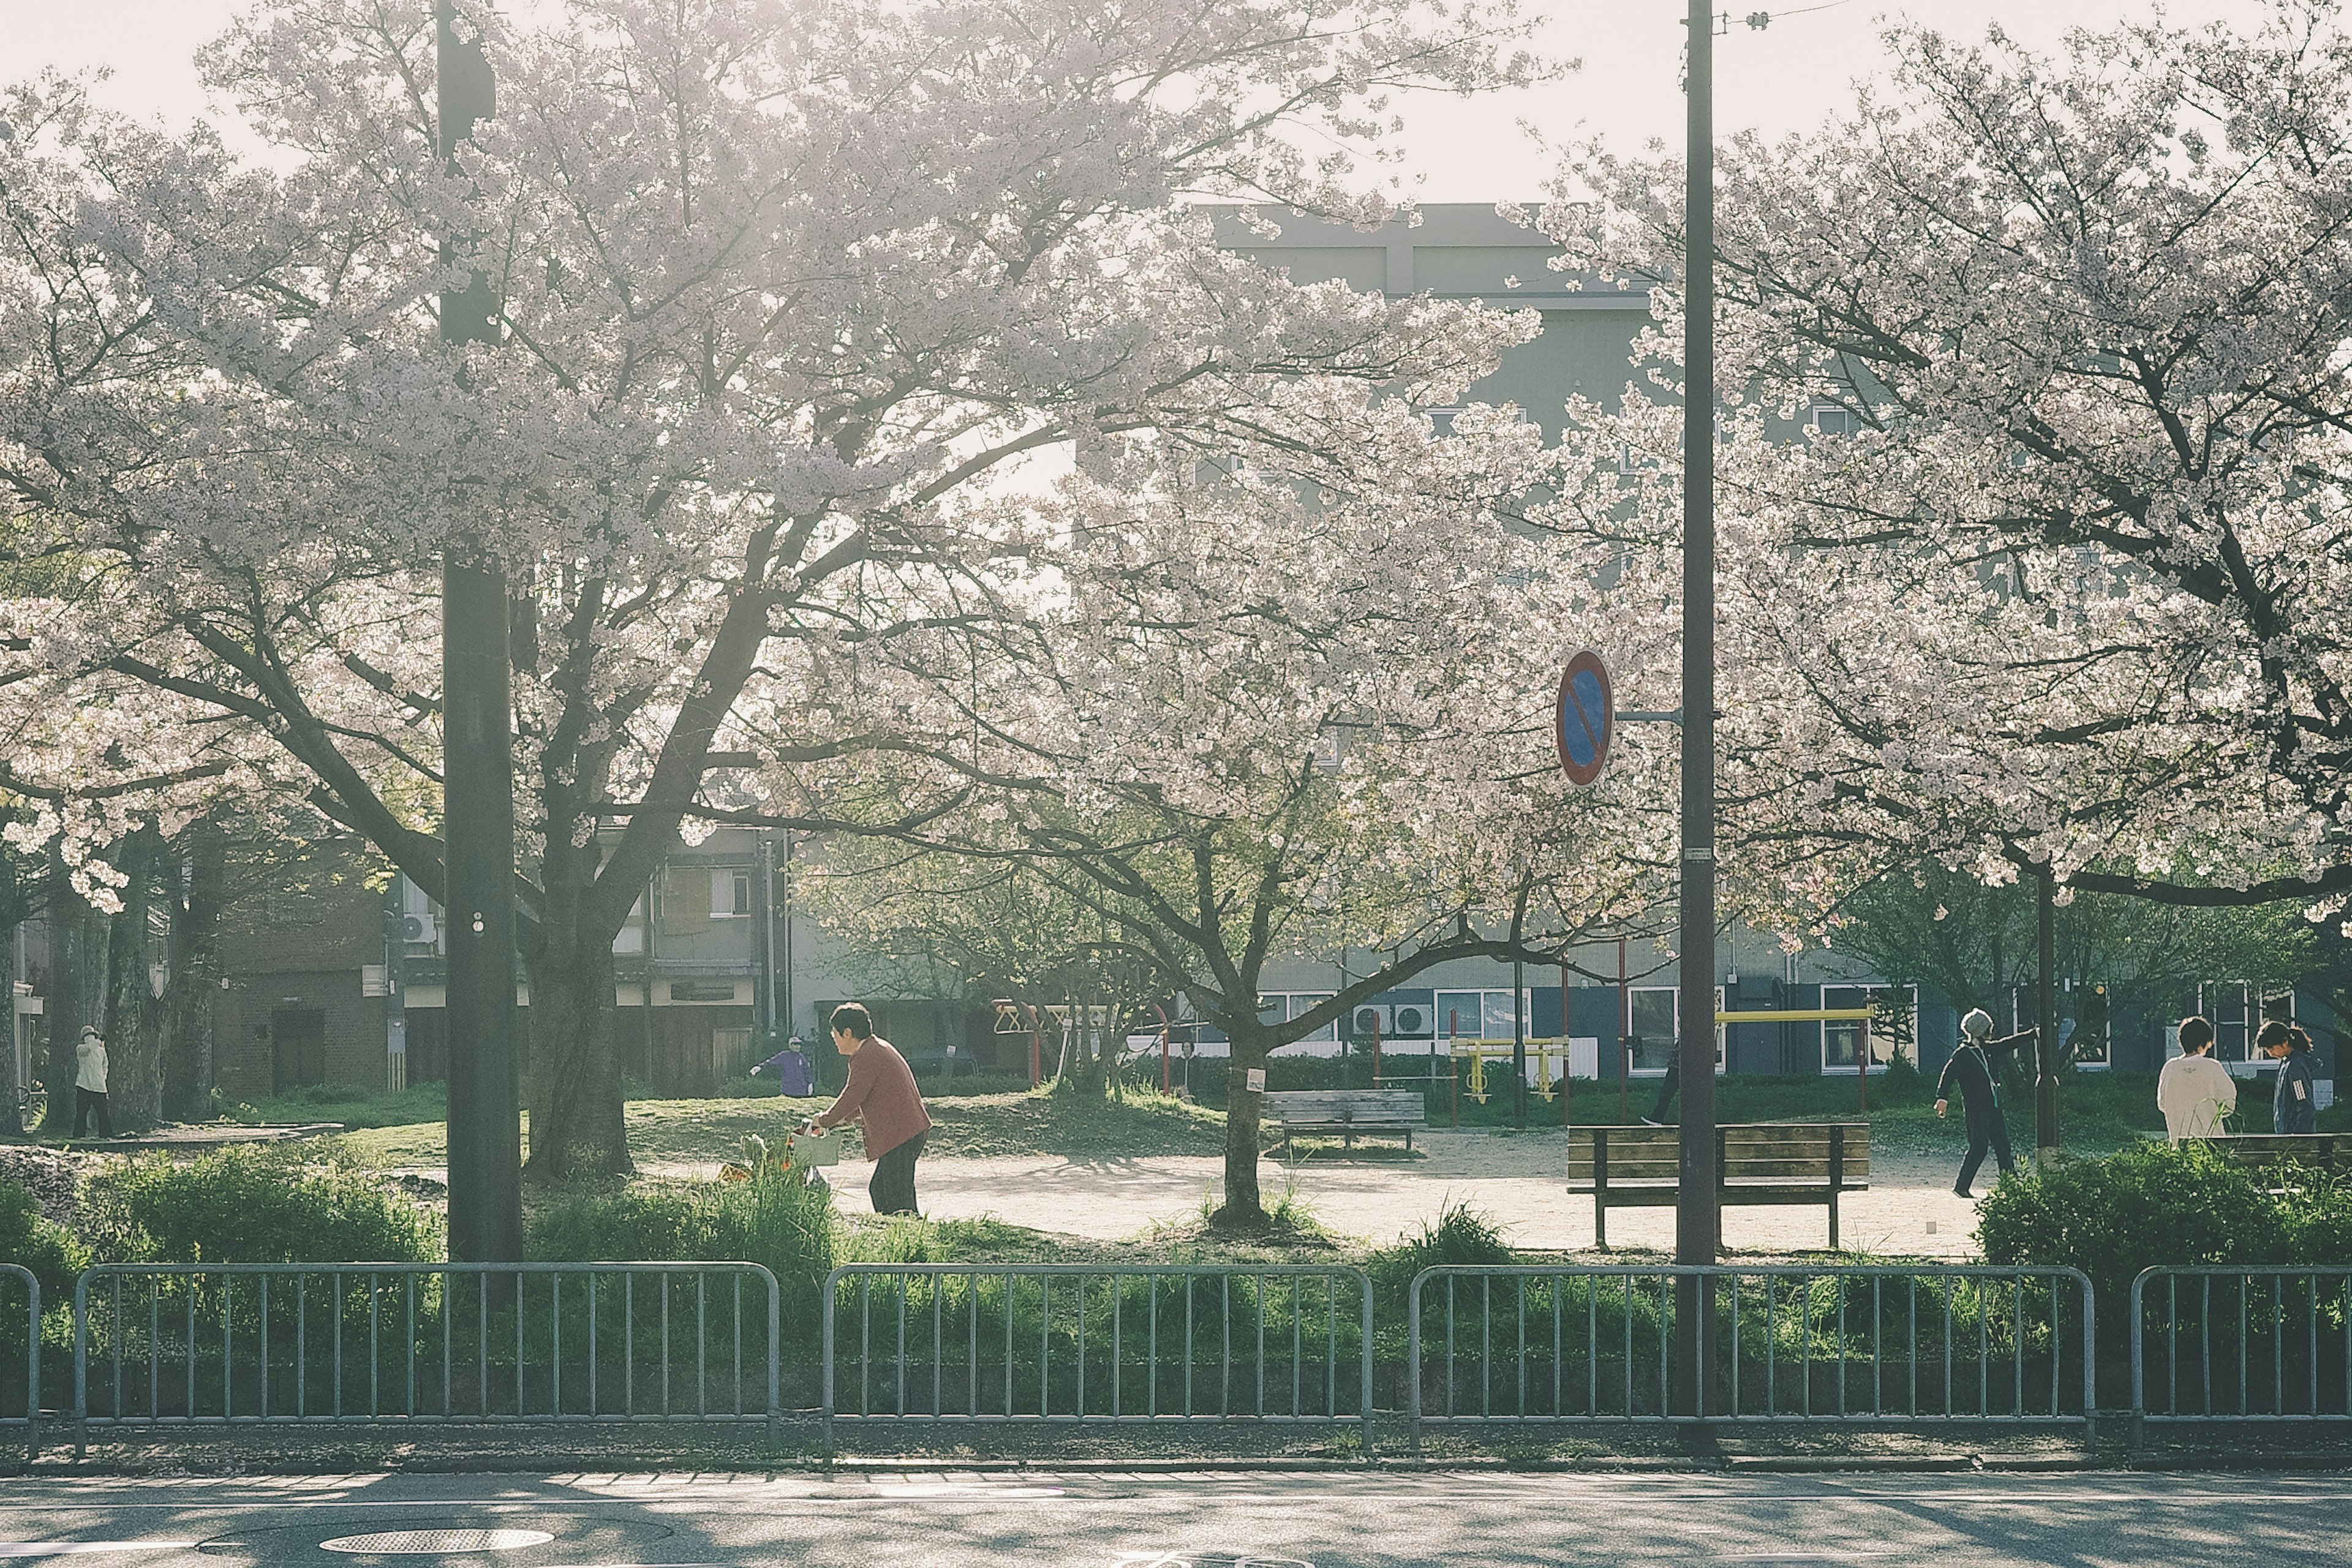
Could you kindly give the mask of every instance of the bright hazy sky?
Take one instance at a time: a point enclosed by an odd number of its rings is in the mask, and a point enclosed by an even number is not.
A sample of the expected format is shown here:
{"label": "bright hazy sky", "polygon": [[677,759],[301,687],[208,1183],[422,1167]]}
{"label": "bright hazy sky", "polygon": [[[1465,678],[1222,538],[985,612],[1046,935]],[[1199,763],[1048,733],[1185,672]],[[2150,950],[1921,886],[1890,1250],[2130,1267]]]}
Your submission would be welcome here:
{"label": "bright hazy sky", "polygon": [[[1527,120],[1558,142],[1597,132],[1628,151],[1655,137],[1678,149],[1684,134],[1678,79],[1684,5],[1673,0],[1524,0],[1529,10],[1548,16],[1547,46],[1555,53],[1581,58],[1581,71],[1539,92],[1468,101],[1420,100],[1404,103],[1422,200],[1517,199],[1536,195],[1550,163],[1517,129]],[[2028,44],[2053,46],[2068,27],[2147,16],[2148,0],[1847,0],[1813,11],[1823,0],[1790,0],[1769,28],[1755,33],[1740,19],[1769,0],[1718,0],[1733,15],[1730,34],[1717,40],[1718,131],[1752,127],[1772,133],[1811,127],[1851,96],[1848,84],[1880,68],[1877,18],[1907,12],[1959,37],[1976,38],[1993,22]],[[180,123],[206,110],[205,100],[189,60],[196,47],[217,31],[246,0],[0,0],[0,79],[14,79],[51,65],[69,70],[109,66],[114,77],[102,95],[119,106]],[[2168,12],[2183,24],[2251,13],[2251,0],[2171,0]]]}

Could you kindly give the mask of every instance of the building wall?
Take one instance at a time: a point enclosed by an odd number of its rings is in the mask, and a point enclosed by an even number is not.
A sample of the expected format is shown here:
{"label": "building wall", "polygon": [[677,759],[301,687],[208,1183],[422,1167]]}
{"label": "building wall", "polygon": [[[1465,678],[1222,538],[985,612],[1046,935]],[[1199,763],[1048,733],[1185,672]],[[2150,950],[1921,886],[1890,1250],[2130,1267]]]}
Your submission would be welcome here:
{"label": "building wall", "polygon": [[[220,993],[215,1014],[216,1083],[231,1099],[252,1100],[285,1091],[304,1080],[371,1089],[386,1087],[385,1001],[362,995],[359,973],[354,969],[256,973],[230,970],[231,986]],[[295,1044],[315,1020],[320,1047],[315,1058]]]}

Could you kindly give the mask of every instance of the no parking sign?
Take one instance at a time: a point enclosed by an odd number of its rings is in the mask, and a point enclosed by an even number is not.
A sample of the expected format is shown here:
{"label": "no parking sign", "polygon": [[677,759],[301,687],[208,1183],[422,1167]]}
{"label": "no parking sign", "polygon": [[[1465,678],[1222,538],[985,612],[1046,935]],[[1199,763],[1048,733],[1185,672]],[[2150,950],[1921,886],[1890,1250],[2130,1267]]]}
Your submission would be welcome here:
{"label": "no parking sign", "polygon": [[1556,705],[1556,735],[1562,769],[1572,784],[1581,786],[1592,784],[1603,768],[1614,728],[1613,689],[1606,664],[1598,653],[1588,648],[1576,653],[1570,661],[1559,683]]}

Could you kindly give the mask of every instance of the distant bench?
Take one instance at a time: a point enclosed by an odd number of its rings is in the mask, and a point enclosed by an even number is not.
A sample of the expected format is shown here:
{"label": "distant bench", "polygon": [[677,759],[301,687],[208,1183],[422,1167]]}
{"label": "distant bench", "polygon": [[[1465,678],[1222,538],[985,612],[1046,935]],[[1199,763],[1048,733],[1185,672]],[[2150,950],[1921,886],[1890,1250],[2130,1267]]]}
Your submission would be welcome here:
{"label": "distant bench", "polygon": [[[1821,1204],[1828,1208],[1829,1247],[1839,1248],[1840,1196],[1869,1186],[1869,1131],[1867,1123],[1729,1124],[1717,1129],[1717,1198],[1724,1206]],[[1569,1191],[1593,1194],[1597,1247],[1607,1248],[1606,1214],[1612,1207],[1673,1206],[1679,1196],[1679,1128],[1643,1126],[1571,1127],[1569,1139]]]}
{"label": "distant bench", "polygon": [[2352,1134],[2333,1132],[2302,1134],[2235,1134],[2214,1136],[2200,1141],[2259,1174],[2271,1176],[2292,1165],[2331,1173],[2352,1171]]}
{"label": "distant bench", "polygon": [[1283,1149],[1287,1154],[1294,1134],[1339,1132],[1349,1149],[1357,1133],[1386,1132],[1402,1134],[1410,1152],[1414,1130],[1426,1126],[1424,1097],[1421,1089],[1370,1089],[1273,1091],[1265,1095],[1268,1119],[1281,1126]]}

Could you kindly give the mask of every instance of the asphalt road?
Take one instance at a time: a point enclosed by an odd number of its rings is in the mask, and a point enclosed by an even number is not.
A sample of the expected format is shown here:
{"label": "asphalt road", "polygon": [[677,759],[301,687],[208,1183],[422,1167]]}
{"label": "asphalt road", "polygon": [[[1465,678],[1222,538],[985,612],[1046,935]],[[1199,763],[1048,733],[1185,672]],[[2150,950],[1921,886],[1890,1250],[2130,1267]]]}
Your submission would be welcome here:
{"label": "asphalt road", "polygon": [[[2130,1475],[1586,1478],[1554,1474],[1280,1474],[1057,1475],[941,1471],[898,1477],[395,1476],[78,1480],[18,1478],[0,1488],[0,1557],[58,1563],[66,1568],[681,1568],[765,1564],[967,1568],[1391,1568],[1404,1564],[1829,1563],[1974,1565],[2342,1564],[2352,1535],[2352,1479]],[[492,1551],[425,1531],[506,1532]]]}

